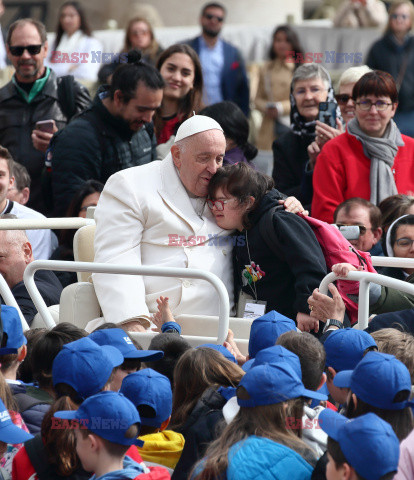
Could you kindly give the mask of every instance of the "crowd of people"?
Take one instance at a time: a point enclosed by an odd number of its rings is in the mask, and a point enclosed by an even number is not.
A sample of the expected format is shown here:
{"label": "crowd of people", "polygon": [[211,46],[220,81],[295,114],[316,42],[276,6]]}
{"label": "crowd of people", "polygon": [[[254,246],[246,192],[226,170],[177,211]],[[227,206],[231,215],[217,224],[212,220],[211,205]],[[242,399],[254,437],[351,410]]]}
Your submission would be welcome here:
{"label": "crowd of people", "polygon": [[[11,81],[0,90],[0,216],[4,220],[56,217],[85,217],[88,207],[96,207],[94,243],[96,263],[177,267],[207,271],[219,277],[228,291],[231,315],[251,320],[247,357],[241,352],[230,329],[223,345],[206,344],[194,349],[181,334],[179,314],[216,316],[220,312],[215,289],[207,282],[195,279],[93,273],[93,286],[103,315],[81,328],[61,322],[55,328],[23,330],[17,309],[2,304],[0,318],[0,476],[17,480],[56,478],[93,479],[318,479],[407,480],[414,477],[414,424],[411,397],[414,369],[414,295],[380,285],[371,285],[369,297],[371,320],[365,332],[357,329],[357,283],[338,280],[325,295],[317,289],[330,269],[340,278],[359,270],[374,271],[371,255],[414,259],[414,141],[411,70],[414,9],[409,0],[396,0],[389,9],[385,35],[372,46],[365,64],[345,69],[336,86],[321,63],[294,64],[288,59],[304,52],[293,27],[285,24],[274,29],[268,59],[260,70],[257,91],[251,99],[247,71],[240,50],[220,37],[227,11],[219,2],[206,3],[200,14],[201,35],[162,50],[147,18],[135,17],[128,22],[119,61],[101,66],[80,61],[60,62],[60,55],[72,57],[101,47],[93,36],[81,4],[72,0],[61,5],[54,44],[49,46],[44,25],[31,17],[14,21],[6,34],[6,52],[15,72]],[[37,259],[74,260],[73,230],[0,230],[0,270],[29,326],[37,311],[22,279],[27,265]],[[48,307],[59,303],[63,288],[78,281],[74,273],[37,270],[34,279]],[[343,15],[351,27],[356,19],[386,24],[382,9],[363,13],[370,1],[344,2]],[[379,273],[404,282],[414,283],[414,266],[378,268]],[[264,117],[256,139],[250,133],[249,114],[254,107]],[[143,350],[131,333],[155,330],[148,350]],[[93,100],[82,82],[98,78],[101,84]],[[261,160],[272,157],[271,176]]]}

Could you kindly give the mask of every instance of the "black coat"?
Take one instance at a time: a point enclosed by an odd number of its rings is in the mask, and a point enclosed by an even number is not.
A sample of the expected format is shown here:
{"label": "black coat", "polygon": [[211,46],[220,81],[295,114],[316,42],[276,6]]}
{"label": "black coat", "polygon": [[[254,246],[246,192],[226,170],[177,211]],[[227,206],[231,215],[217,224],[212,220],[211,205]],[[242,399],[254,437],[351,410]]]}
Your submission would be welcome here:
{"label": "black coat", "polygon": [[[54,273],[46,270],[38,270],[34,276],[35,283],[47,306],[55,305],[60,303],[60,297],[62,290],[62,285]],[[20,309],[28,324],[31,324],[37,312],[37,310],[25,286],[23,281],[21,281],[12,288],[11,291]]]}
{"label": "black coat", "polygon": [[408,61],[398,97],[399,102],[398,111],[410,111],[414,110],[414,91],[413,87],[414,81],[414,36],[409,36],[403,45],[398,45],[392,34],[387,34],[372,45],[365,63],[371,68],[381,70],[387,72],[393,76],[394,80],[397,80],[402,65],[404,60]]}
{"label": "black coat", "polygon": [[101,102],[100,95],[106,90],[102,88],[98,92],[91,106],[69,124],[65,129],[54,136],[51,143],[52,183],[54,202],[54,215],[59,216],[65,216],[67,208],[74,194],[85,181],[92,179],[105,183],[111,175],[123,169],[148,163],[155,159],[156,138],[152,124],[147,124],[137,132],[133,132],[122,118],[114,117]]}
{"label": "black coat", "polygon": [[[58,98],[58,79],[52,70],[49,77],[40,93],[29,103],[21,95],[12,80],[0,90],[0,145],[9,149],[13,159],[26,167],[31,177],[31,193],[28,206],[45,214],[49,213],[43,201],[41,176],[45,163],[45,154],[35,149],[31,139],[31,135],[37,121],[54,119],[59,131],[66,126],[68,119],[63,110]],[[87,89],[74,81],[75,102],[77,113],[85,109],[90,103],[90,97]]]}
{"label": "black coat", "polygon": [[275,188],[289,196],[294,196],[299,199],[307,209],[310,203],[308,198],[303,195],[301,186],[303,181],[305,166],[309,158],[307,148],[314,139],[314,137],[304,135],[302,136],[294,134],[292,131],[288,131],[275,140],[272,147],[274,160],[274,166],[272,175],[275,182]]}
{"label": "black coat", "polygon": [[172,480],[187,480],[188,477],[197,461],[202,459],[209,444],[217,438],[225,424],[222,410],[227,400],[214,389],[210,388],[205,391],[182,427],[176,431],[184,436],[185,444],[180,459],[175,468],[172,476]]}
{"label": "black coat", "polygon": [[326,263],[320,246],[312,230],[305,220],[294,214],[281,210],[275,211],[271,219],[273,223],[275,233],[274,238],[263,238],[263,229],[260,225],[260,219],[277,204],[281,194],[273,189],[265,195],[259,205],[249,216],[252,224],[251,228],[243,233],[248,242],[237,241],[233,249],[237,271],[241,280],[246,266],[253,262],[266,274],[252,285],[246,284],[242,288],[245,293],[254,296],[254,286],[257,293],[257,299],[267,301],[266,311],[274,310],[294,320],[298,312],[309,313],[307,299],[318,286],[326,274]]}

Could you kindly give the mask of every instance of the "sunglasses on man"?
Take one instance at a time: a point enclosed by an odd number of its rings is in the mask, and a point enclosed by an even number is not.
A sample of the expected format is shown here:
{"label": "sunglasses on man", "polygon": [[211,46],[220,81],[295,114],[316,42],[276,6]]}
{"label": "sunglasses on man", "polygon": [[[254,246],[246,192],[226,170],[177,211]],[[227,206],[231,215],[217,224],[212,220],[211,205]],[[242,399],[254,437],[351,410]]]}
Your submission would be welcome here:
{"label": "sunglasses on man", "polygon": [[207,13],[203,16],[208,20],[216,19],[219,23],[223,22],[224,18],[224,17],[219,16]]}
{"label": "sunglasses on man", "polygon": [[35,55],[39,54],[43,45],[39,44],[39,45],[18,46],[9,46],[10,53],[14,56],[22,56],[25,50],[27,50],[30,56],[31,55]]}

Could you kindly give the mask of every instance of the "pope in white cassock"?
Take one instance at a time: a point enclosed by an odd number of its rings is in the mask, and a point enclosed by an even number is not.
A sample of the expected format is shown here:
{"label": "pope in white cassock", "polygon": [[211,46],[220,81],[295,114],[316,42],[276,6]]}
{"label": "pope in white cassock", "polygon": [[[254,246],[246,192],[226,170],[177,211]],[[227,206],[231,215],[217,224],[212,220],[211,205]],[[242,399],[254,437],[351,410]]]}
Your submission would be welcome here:
{"label": "pope in white cassock", "polygon": [[[233,302],[233,284],[231,243],[227,237],[231,232],[222,230],[217,226],[205,200],[210,179],[222,164],[226,146],[223,130],[216,121],[208,117],[195,115],[183,123],[178,130],[175,141],[170,152],[163,161],[154,161],[148,164],[121,171],[109,178],[102,193],[96,210],[95,262],[129,265],[150,265],[202,269],[214,273],[223,281],[228,290],[231,306]],[[161,277],[99,274],[93,274],[93,281],[98,299],[106,322],[127,323],[128,329],[133,330],[138,326],[137,319],[157,310],[156,299],[161,295],[169,297],[169,302],[173,315],[190,314],[219,315],[216,291],[208,282],[200,280]]]}

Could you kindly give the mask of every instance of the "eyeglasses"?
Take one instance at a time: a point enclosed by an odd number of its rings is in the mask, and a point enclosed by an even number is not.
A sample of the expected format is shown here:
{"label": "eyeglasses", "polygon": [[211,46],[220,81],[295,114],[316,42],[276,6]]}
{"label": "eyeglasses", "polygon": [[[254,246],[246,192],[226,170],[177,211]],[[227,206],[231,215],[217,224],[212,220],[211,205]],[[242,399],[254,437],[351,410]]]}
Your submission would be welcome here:
{"label": "eyeglasses", "polygon": [[359,229],[359,236],[361,236],[365,235],[368,229],[366,226],[362,225],[352,225],[348,224],[336,223],[337,227],[353,226],[357,226]]}
{"label": "eyeglasses", "polygon": [[356,105],[358,105],[362,111],[370,111],[373,105],[375,106],[377,111],[384,111],[393,103],[387,103],[380,100],[373,102],[372,101],[368,99],[369,100],[363,100],[359,102],[356,102]]}
{"label": "eyeglasses", "polygon": [[207,13],[203,16],[208,20],[216,19],[219,23],[223,22],[224,18],[219,16]]}
{"label": "eyeglasses", "polygon": [[336,101],[337,99],[338,104],[344,105],[347,104],[350,99],[352,100],[352,99],[351,95],[345,94],[339,94],[335,95],[335,97]]}
{"label": "eyeglasses", "polygon": [[409,18],[409,15],[403,14],[397,14],[395,13],[391,15],[392,20],[393,19],[395,19],[402,18],[400,19],[405,20]]}
{"label": "eyeglasses", "polygon": [[220,200],[216,200],[214,201],[210,199],[208,199],[207,202],[208,207],[212,210],[214,206],[218,211],[223,211],[224,209],[224,205],[234,199]]}
{"label": "eyeglasses", "polygon": [[399,247],[409,249],[407,248],[411,248],[412,244],[413,244],[414,240],[409,238],[401,238],[397,240],[396,239],[396,243]]}
{"label": "eyeglasses", "polygon": [[10,53],[14,56],[22,56],[25,50],[27,50],[30,55],[35,55],[39,54],[43,45],[39,44],[40,45],[19,46],[9,46]]}

